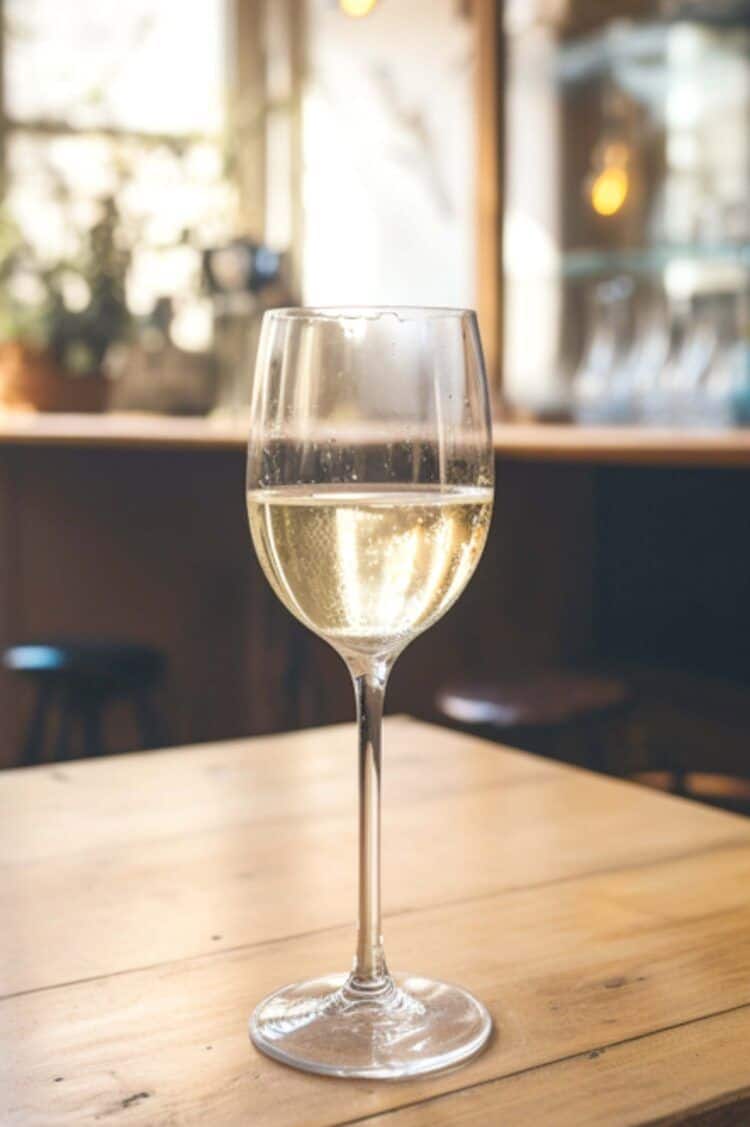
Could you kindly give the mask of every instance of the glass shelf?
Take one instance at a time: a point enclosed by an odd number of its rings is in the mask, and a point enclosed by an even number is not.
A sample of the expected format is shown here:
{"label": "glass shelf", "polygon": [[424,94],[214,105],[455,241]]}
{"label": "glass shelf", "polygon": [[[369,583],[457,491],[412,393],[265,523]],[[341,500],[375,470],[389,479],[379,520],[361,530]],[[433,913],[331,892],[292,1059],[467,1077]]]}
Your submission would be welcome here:
{"label": "glass shelf", "polygon": [[572,279],[593,277],[621,272],[643,275],[659,273],[669,266],[678,262],[704,268],[731,266],[750,271],[750,244],[733,244],[729,245],[673,245],[617,250],[604,250],[586,249],[564,252],[561,258],[561,272],[564,277]]}
{"label": "glass shelf", "polygon": [[[587,82],[609,74],[627,78],[630,86],[640,77],[643,86],[642,94],[647,96],[656,92],[648,88],[665,73],[670,33],[686,21],[632,22],[618,19],[599,32],[560,44],[555,60],[555,76],[563,85]],[[747,11],[744,18],[738,13],[735,19],[712,20],[690,17],[690,26],[704,28],[706,32],[722,32],[713,51],[707,39],[703,47],[701,59],[702,66],[714,61],[720,65],[728,50],[750,58],[750,36]]]}

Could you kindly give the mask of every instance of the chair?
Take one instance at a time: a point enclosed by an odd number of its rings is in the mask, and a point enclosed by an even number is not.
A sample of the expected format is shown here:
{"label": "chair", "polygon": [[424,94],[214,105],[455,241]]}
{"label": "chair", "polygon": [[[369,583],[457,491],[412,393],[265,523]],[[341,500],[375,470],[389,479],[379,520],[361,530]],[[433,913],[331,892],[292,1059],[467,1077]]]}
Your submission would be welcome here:
{"label": "chair", "polygon": [[627,741],[626,726],[633,697],[627,682],[616,676],[572,670],[543,670],[486,682],[462,682],[445,686],[438,694],[436,705],[439,718],[459,727],[501,742],[540,754],[601,770],[610,770],[617,743],[623,744]]}
{"label": "chair", "polygon": [[51,759],[65,759],[71,756],[71,739],[75,726],[79,728],[84,756],[94,756],[104,754],[101,720],[104,707],[117,698],[130,700],[143,749],[160,746],[165,742],[164,726],[153,699],[153,692],[164,676],[167,661],[161,652],[149,646],[113,641],[58,640],[12,646],[3,654],[3,664],[7,670],[31,682],[36,687],[36,697],[30,722],[24,743],[23,762],[30,765],[46,758],[45,749],[51,717],[56,711],[58,719],[56,735],[51,747]]}
{"label": "chair", "polygon": [[748,718],[750,714],[750,684],[745,680],[666,667],[634,669],[628,674],[639,702],[634,726],[638,737],[633,743],[631,758],[624,773],[636,781],[742,814],[750,815],[750,768],[747,751]]}

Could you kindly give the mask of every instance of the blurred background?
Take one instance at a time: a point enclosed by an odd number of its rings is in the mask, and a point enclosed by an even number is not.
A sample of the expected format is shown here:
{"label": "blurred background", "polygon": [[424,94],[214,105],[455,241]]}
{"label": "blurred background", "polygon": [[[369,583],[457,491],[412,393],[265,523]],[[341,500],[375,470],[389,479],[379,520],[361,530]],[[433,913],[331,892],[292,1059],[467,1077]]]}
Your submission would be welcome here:
{"label": "blurred background", "polygon": [[2,333],[13,346],[6,363],[18,363],[18,349],[44,349],[44,361],[71,375],[96,376],[108,407],[200,414],[246,404],[253,321],[264,307],[287,303],[409,303],[464,305],[474,303],[474,231],[473,28],[467,4],[330,2],[326,0],[202,0],[188,16],[179,1],[110,3],[9,0],[3,6],[3,97]]}
{"label": "blurred background", "polygon": [[507,56],[507,129],[505,155],[506,391],[509,401],[539,416],[574,417],[585,423],[663,425],[707,429],[747,422],[748,313],[747,300],[748,240],[750,236],[749,65],[750,30],[747,5],[736,0],[665,0],[661,3],[529,4],[522,0],[505,5]]}
{"label": "blurred background", "polygon": [[176,0],[2,0],[0,27],[0,645],[0,761],[4,765],[283,730],[351,718],[350,688],[335,656],[287,616],[266,586],[252,555],[243,506],[243,460],[252,365],[263,310],[285,304],[426,304],[477,307],[494,401],[498,501],[490,543],[474,582],[450,616],[405,653],[392,680],[389,707],[743,809],[750,800],[747,755],[750,522],[746,519],[750,424],[750,8],[745,0],[205,0],[187,7]]}
{"label": "blurred background", "polygon": [[4,0],[0,316],[0,399],[8,406],[232,415],[247,403],[247,379],[262,309],[282,303],[410,303],[479,306],[498,406],[512,416],[706,429],[740,425],[749,418],[747,277],[750,234],[749,15],[743,0],[610,0],[509,0],[504,4],[383,0],[204,0],[187,19],[176,0],[153,5]]}

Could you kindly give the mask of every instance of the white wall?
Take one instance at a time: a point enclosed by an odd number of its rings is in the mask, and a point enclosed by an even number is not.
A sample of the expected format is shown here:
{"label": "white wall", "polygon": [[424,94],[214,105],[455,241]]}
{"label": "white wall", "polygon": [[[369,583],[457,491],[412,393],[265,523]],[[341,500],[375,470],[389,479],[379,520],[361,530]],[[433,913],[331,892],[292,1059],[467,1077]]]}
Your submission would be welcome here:
{"label": "white wall", "polygon": [[369,16],[357,20],[343,14],[334,0],[308,0],[308,77],[304,111],[304,210],[303,299],[306,304],[409,304],[473,306],[474,302],[474,137],[472,31],[460,0],[381,0]]}

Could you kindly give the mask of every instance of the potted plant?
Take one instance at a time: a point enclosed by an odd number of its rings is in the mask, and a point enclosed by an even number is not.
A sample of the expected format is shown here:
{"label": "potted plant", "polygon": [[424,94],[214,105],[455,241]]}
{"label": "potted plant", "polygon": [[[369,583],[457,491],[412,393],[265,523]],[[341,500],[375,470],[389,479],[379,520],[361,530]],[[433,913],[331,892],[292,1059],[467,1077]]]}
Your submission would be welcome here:
{"label": "potted plant", "polygon": [[132,254],[125,235],[115,194],[99,199],[97,220],[81,234],[77,254],[52,264],[43,262],[7,216],[0,216],[0,406],[48,411],[96,411],[105,408],[108,388],[103,362],[111,345],[126,338],[132,324],[125,297],[125,283]]}

